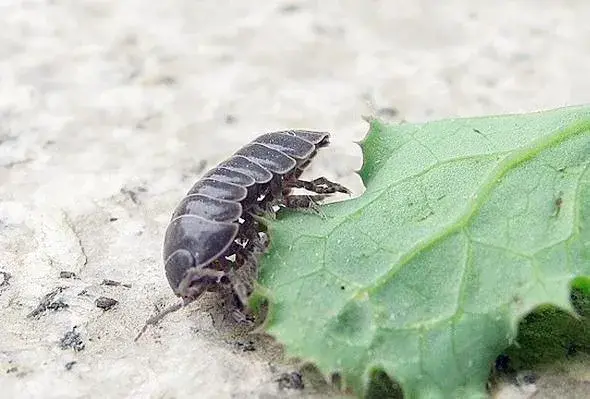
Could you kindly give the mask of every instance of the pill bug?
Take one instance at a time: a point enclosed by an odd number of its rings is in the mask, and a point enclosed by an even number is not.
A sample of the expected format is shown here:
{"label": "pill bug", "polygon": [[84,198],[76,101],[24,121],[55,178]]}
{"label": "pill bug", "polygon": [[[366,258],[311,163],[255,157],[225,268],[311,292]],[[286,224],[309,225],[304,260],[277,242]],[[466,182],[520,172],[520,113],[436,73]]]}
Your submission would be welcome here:
{"label": "pill bug", "polygon": [[[235,298],[234,316],[239,320],[246,320],[242,313],[257,275],[257,258],[266,248],[267,238],[256,217],[261,215],[274,216],[277,207],[302,208],[314,208],[318,201],[336,192],[351,193],[346,187],[322,177],[309,181],[300,180],[300,176],[309,165],[320,149],[329,145],[330,133],[304,130],[287,130],[262,134],[202,176],[179,202],[173,212],[164,236],[163,255],[165,273],[169,284],[175,295],[181,297],[185,305],[197,299],[206,291],[229,291]],[[316,194],[313,195],[292,195],[293,188],[301,188]],[[180,308],[181,303],[169,311]]]}

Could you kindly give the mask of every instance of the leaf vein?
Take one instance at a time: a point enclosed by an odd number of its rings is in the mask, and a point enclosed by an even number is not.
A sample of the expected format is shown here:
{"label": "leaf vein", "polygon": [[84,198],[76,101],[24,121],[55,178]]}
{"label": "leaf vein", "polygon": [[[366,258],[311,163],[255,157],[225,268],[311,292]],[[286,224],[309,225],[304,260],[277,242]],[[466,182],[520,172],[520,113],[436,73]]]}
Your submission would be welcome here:
{"label": "leaf vein", "polygon": [[489,175],[490,176],[481,186],[480,190],[473,196],[467,212],[456,221],[448,224],[437,234],[433,234],[432,238],[420,241],[403,256],[400,258],[400,266],[393,271],[386,272],[384,275],[377,279],[375,284],[368,291],[375,291],[381,288],[386,284],[406,265],[417,255],[455,232],[459,229],[465,227],[475,214],[490,196],[496,182],[517,166],[526,161],[531,159],[544,150],[548,149],[566,139],[587,131],[587,125],[579,123],[565,129],[560,133],[534,141],[531,145],[523,149],[512,151],[513,154],[506,157],[495,167]]}

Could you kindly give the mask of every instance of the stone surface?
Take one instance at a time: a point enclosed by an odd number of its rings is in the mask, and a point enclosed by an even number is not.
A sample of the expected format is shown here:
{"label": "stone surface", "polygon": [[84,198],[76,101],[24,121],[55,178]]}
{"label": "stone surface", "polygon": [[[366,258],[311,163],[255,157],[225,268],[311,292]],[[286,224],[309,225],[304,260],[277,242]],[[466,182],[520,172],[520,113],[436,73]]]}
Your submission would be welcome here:
{"label": "stone surface", "polygon": [[[280,361],[280,349],[264,336],[252,339],[233,329],[212,296],[170,316],[135,343],[133,338],[156,309],[176,302],[165,279],[160,256],[163,233],[175,204],[202,173],[261,132],[289,127],[332,131],[334,145],[322,152],[309,173],[336,179],[360,194],[363,187],[353,171],[361,166],[360,151],[352,142],[363,137],[368,127],[361,117],[373,113],[396,120],[423,121],[437,118],[527,111],[590,102],[590,24],[590,3],[583,0],[470,2],[465,0],[379,1],[171,1],[149,3],[144,1],[0,0],[0,315],[0,397],[13,398],[135,397],[257,398],[326,396],[307,382],[303,390],[280,391],[275,377],[294,368]],[[507,397],[549,396],[554,386],[563,387],[564,379],[536,388],[501,390]],[[102,296],[118,302],[107,311],[96,306],[95,301]],[[119,281],[122,285],[101,283],[105,280]]]}

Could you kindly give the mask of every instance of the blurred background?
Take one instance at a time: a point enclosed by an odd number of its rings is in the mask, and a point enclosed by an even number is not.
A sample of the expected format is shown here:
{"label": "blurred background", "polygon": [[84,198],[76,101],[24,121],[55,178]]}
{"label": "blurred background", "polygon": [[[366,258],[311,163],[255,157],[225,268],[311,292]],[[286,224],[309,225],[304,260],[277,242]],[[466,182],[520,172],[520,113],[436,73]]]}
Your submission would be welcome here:
{"label": "blurred background", "polygon": [[[173,316],[156,333],[134,346],[130,340],[156,307],[175,302],[163,274],[160,256],[162,235],[174,206],[201,174],[259,134],[267,131],[297,128],[331,131],[333,144],[320,155],[309,173],[338,180],[360,194],[363,185],[354,173],[362,164],[360,149],[353,142],[363,138],[369,126],[361,117],[373,114],[395,122],[418,122],[443,118],[532,111],[590,102],[590,2],[579,0],[436,1],[334,0],[247,1],[173,0],[162,2],[100,0],[0,0],[0,270],[5,279],[0,286],[0,383],[15,397],[99,397],[184,397],[198,391],[201,397],[282,397],[272,378],[276,351],[265,344],[245,354],[218,332],[206,302]],[[59,296],[70,307],[33,320],[25,317],[48,292],[65,285]],[[85,344],[83,351],[59,348],[60,339],[75,327]],[[103,294],[119,301],[113,312],[97,309],[92,301]],[[99,284],[105,277],[133,285],[128,289]],[[58,276],[65,270],[76,272],[77,279],[65,281]]]}

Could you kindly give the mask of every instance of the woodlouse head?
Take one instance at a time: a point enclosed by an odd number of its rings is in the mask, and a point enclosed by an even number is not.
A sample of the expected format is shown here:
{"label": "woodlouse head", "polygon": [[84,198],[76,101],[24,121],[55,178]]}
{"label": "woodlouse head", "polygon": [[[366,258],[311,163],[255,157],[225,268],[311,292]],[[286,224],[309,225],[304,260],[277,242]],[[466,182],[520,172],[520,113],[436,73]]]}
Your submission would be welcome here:
{"label": "woodlouse head", "polygon": [[225,272],[208,268],[194,268],[189,270],[179,284],[178,289],[180,295],[186,303],[192,302],[200,297],[205,292],[210,290],[219,288],[220,285],[229,285],[230,281]]}
{"label": "woodlouse head", "polygon": [[221,257],[226,252],[233,242],[238,232],[238,225],[233,223],[211,221],[195,215],[183,215],[172,220],[166,232],[163,253],[165,261],[165,270],[168,281],[175,294],[187,300],[194,300],[204,292],[218,284],[225,283],[224,279],[225,273],[212,267],[215,261]]}

